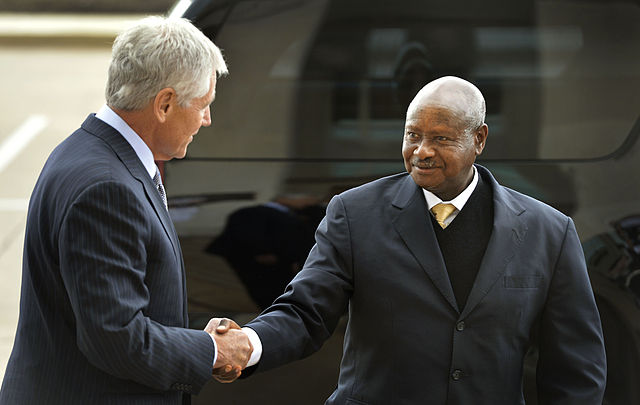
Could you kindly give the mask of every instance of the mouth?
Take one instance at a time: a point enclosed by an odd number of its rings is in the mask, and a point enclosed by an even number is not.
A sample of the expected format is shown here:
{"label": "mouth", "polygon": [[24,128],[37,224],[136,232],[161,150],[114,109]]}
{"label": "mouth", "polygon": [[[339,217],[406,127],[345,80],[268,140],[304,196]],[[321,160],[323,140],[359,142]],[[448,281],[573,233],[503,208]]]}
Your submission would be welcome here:
{"label": "mouth", "polygon": [[435,162],[431,161],[421,161],[415,160],[411,162],[412,167],[416,169],[421,172],[428,172],[433,171],[433,170],[438,168]]}

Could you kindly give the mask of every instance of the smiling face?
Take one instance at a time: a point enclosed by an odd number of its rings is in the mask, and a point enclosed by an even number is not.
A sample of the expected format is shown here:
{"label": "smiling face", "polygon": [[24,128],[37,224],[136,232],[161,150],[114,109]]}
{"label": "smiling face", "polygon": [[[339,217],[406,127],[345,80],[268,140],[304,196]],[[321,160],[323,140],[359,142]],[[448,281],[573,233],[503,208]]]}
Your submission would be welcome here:
{"label": "smiling face", "polygon": [[427,107],[413,111],[407,116],[402,151],[406,169],[419,186],[430,191],[445,201],[453,199],[470,183],[473,176],[472,166],[476,157],[482,150],[484,143],[482,137],[467,133],[451,111],[437,107]]}
{"label": "smiling face", "polygon": [[435,194],[444,201],[449,201],[462,192],[471,182],[473,175],[473,164],[477,155],[481,154],[484,147],[488,131],[486,124],[482,124],[477,128],[470,128],[468,113],[464,110],[465,101],[459,91],[451,91],[446,84],[433,92],[427,85],[416,97],[407,111],[402,150],[406,170],[411,176],[417,185]]}
{"label": "smiling face", "polygon": [[216,78],[212,77],[209,91],[206,95],[192,99],[186,107],[181,106],[177,101],[177,97],[173,97],[169,103],[166,112],[166,116],[155,143],[157,147],[154,153],[155,160],[169,160],[173,158],[183,158],[186,154],[188,145],[193,141],[193,138],[202,126],[206,127],[211,125],[211,117],[210,106],[215,97],[215,92]]}

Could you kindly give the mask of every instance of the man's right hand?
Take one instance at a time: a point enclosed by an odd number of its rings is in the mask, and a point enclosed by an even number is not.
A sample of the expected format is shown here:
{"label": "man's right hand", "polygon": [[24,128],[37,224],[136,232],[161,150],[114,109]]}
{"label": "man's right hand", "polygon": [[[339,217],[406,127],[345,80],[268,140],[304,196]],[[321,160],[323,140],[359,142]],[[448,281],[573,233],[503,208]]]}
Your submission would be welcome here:
{"label": "man's right hand", "polygon": [[214,318],[210,320],[205,329],[216,341],[217,349],[217,357],[214,366],[214,371],[213,375],[219,382],[232,382],[240,376],[241,370],[245,368],[252,354],[253,348],[247,336],[234,321],[224,318]]}

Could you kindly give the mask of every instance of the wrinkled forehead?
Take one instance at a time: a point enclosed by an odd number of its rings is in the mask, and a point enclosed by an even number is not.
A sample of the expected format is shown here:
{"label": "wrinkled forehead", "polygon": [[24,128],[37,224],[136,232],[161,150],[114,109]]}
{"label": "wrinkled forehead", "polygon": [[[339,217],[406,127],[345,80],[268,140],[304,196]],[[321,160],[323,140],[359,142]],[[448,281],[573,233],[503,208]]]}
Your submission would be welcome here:
{"label": "wrinkled forehead", "polygon": [[421,104],[409,109],[406,117],[405,126],[407,128],[423,128],[427,126],[431,127],[438,126],[444,126],[453,128],[457,128],[463,125],[464,118],[465,116],[464,111],[452,109],[448,105],[434,104],[428,103],[430,104]]}
{"label": "wrinkled forehead", "polygon": [[434,88],[430,88],[426,85],[416,96],[409,106],[408,113],[413,109],[421,109],[429,107],[448,109],[453,113],[465,113],[470,110],[473,110],[476,105],[482,103],[474,92],[467,88],[459,86],[441,86]]}

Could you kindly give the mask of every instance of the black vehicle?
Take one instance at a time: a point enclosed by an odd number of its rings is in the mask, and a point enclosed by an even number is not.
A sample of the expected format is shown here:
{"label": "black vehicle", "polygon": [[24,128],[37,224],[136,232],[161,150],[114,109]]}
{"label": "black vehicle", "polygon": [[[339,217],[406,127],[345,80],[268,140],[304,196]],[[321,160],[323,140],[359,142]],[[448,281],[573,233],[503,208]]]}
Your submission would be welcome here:
{"label": "black vehicle", "polygon": [[[183,160],[166,162],[165,172],[170,208],[185,254],[192,327],[200,327],[212,316],[230,316],[240,323],[253,317],[278,294],[303,263],[325,203],[333,194],[385,175],[404,171],[400,152],[405,110],[418,88],[436,77],[455,74],[476,84],[486,97],[489,139],[479,163],[489,168],[499,182],[550,204],[574,219],[583,245],[604,329],[609,371],[605,404],[640,404],[640,254],[640,143],[640,3],[636,0],[524,0],[520,1],[424,0],[188,0],[177,3],[171,13],[189,18],[224,51],[231,75],[219,81],[211,128],[202,128]],[[228,385],[212,383],[194,400],[201,405],[233,399],[233,403],[322,404],[336,385],[343,330],[339,329],[320,351],[308,359]],[[524,383],[529,403],[536,403],[529,379]],[[534,349],[527,364],[535,368]]]}

